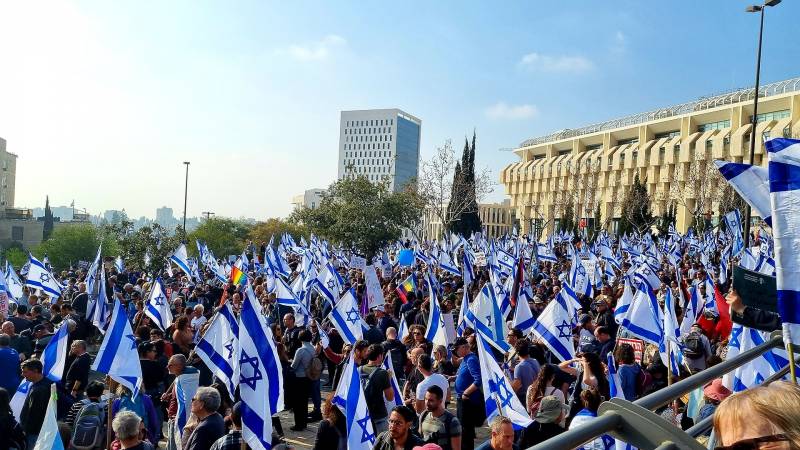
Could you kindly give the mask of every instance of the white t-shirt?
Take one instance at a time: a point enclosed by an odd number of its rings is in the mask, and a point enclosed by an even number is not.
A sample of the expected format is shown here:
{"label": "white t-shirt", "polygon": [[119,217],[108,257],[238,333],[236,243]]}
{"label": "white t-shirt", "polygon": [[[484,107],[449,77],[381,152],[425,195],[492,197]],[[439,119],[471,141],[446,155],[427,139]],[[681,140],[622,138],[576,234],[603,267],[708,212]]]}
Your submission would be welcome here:
{"label": "white t-shirt", "polygon": [[200,331],[202,327],[207,321],[206,317],[201,315],[201,316],[196,318],[192,318],[191,325],[195,332],[194,337],[194,343],[199,342],[200,338]]}
{"label": "white t-shirt", "polygon": [[416,400],[424,400],[425,394],[430,387],[435,385],[441,388],[444,396],[443,400],[447,401],[449,383],[446,377],[438,373],[434,373],[429,376],[424,378],[417,386],[416,393]]}

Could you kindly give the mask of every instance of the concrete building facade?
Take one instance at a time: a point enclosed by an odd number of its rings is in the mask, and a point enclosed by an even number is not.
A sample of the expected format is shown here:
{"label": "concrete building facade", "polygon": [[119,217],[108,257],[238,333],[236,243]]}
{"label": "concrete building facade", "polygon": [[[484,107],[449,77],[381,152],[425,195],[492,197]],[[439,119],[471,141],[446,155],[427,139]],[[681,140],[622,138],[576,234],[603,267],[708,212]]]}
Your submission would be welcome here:
{"label": "concrete building facade", "polygon": [[15,188],[16,166],[17,155],[13,153],[8,152],[6,148],[6,141],[0,137],[0,207],[14,207],[15,197]]}
{"label": "concrete building facade", "polygon": [[[514,208],[512,207],[509,198],[500,203],[486,203],[478,205],[478,213],[484,232],[487,237],[499,238],[507,233],[510,235],[514,226],[517,225]],[[427,208],[423,214],[423,220],[422,227],[423,239],[437,239],[443,237],[443,226],[441,221],[432,208]]]}
{"label": "concrete building facade", "polygon": [[293,207],[296,209],[304,208],[315,209],[319,207],[323,194],[327,191],[324,189],[310,189],[301,194],[293,197],[292,202]]}
{"label": "concrete building facade", "polygon": [[341,111],[338,167],[338,179],[363,175],[373,182],[388,181],[390,190],[399,192],[411,179],[418,177],[420,149],[421,120],[398,109],[375,109],[369,110]]}
{"label": "concrete building facade", "polygon": [[[699,217],[716,217],[726,201],[725,184],[713,165],[713,159],[749,163],[754,89],[749,88],[703,98],[694,101],[574,129],[568,129],[522,142],[515,152],[521,160],[504,167],[499,176],[520,221],[522,233],[549,233],[562,217],[572,211],[574,219],[593,222],[598,212],[602,224],[613,232],[624,213],[620,205],[636,175],[647,186],[653,214],[662,216],[671,206],[677,209],[676,227],[683,232]],[[800,135],[800,77],[760,87],[754,163],[766,167],[767,162],[763,141],[773,137],[796,137]]]}

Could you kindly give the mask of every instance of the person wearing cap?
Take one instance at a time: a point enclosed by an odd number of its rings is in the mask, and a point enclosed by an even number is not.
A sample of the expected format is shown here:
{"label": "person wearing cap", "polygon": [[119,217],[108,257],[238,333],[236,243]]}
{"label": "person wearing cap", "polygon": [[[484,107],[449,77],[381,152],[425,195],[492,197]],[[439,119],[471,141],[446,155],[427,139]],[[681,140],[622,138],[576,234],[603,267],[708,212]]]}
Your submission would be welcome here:
{"label": "person wearing cap", "polygon": [[511,450],[515,448],[514,443],[515,436],[514,431],[513,424],[509,418],[502,416],[497,416],[490,422],[490,439],[475,449],[478,450]]}
{"label": "person wearing cap", "polygon": [[695,419],[695,423],[701,421],[707,417],[712,416],[721,402],[731,395],[733,393],[722,384],[722,378],[718,378],[710,382],[703,388],[704,404],[698,413],[698,417]]}
{"label": "person wearing cap", "polygon": [[532,315],[534,319],[538,318],[544,310],[546,304],[542,296],[538,295],[534,295],[532,303],[533,306],[531,310]]}
{"label": "person wearing cap", "polygon": [[410,431],[417,416],[413,410],[404,405],[399,405],[392,409],[388,422],[388,430],[378,434],[374,444],[372,450],[396,450],[398,449],[411,450],[416,446],[424,445],[424,442]]}
{"label": "person wearing cap", "polygon": [[611,337],[616,336],[619,325],[617,323],[614,318],[613,312],[610,307],[612,300],[610,293],[610,287],[604,286],[602,289],[603,294],[598,297],[592,304],[592,306],[596,314],[594,322],[598,327],[602,326],[607,328]]}
{"label": "person wearing cap", "polygon": [[541,399],[538,410],[533,421],[522,433],[519,444],[520,448],[527,448],[545,441],[566,431],[560,425],[567,406],[561,400],[554,396],[546,396]]}
{"label": "person wearing cap", "polygon": [[455,354],[461,359],[456,376],[454,388],[457,402],[457,416],[462,425],[462,449],[469,450],[474,449],[475,427],[482,425],[485,419],[485,405],[481,388],[481,372],[478,358],[476,354],[472,352],[470,345],[466,338],[460,337],[454,341]]}
{"label": "person wearing cap", "polygon": [[233,407],[229,416],[231,427],[230,431],[225,435],[219,438],[210,448],[210,450],[241,450],[242,446],[244,442],[242,438],[242,423],[241,410],[242,406],[241,402],[237,402]]}
{"label": "person wearing cap", "polygon": [[377,322],[377,327],[380,331],[382,336],[386,336],[387,330],[391,327],[397,329],[397,325],[393,319],[386,313],[385,309],[385,305],[379,305],[374,308],[374,312]]}

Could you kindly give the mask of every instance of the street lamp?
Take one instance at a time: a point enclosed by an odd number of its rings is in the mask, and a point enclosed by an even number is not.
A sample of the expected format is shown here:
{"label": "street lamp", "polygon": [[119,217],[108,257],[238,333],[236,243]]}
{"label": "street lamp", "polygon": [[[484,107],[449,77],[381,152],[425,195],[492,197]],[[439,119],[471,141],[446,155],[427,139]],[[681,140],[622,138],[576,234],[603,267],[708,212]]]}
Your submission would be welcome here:
{"label": "street lamp", "polygon": [[[755,83],[754,102],[753,106],[752,125],[750,140],[749,159],[750,164],[754,164],[754,155],[756,139],[756,132],[758,109],[758,102],[760,83],[760,72],[763,30],[764,24],[764,13],[767,7],[773,7],[779,4],[782,0],[767,0],[761,5],[751,5],[746,8],[747,12],[760,12],[760,25],[758,39],[756,68]],[[748,204],[745,210],[744,231],[744,247],[748,249],[750,238],[751,206]]]}
{"label": "street lamp", "polygon": [[185,185],[185,189],[183,219],[183,226],[184,242],[186,239],[187,234],[186,229],[186,214],[187,210],[188,190],[188,171],[190,163],[189,161],[185,161],[182,163],[186,166]]}

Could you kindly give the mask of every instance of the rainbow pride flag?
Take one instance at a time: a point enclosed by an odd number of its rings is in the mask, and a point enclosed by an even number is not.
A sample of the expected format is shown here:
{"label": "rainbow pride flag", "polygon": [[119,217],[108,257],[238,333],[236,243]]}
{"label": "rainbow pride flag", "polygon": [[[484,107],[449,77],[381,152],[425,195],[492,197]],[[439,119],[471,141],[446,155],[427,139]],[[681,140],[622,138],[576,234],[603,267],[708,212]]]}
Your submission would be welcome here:
{"label": "rainbow pride flag", "polygon": [[417,288],[417,284],[416,282],[415,275],[412,273],[408,278],[397,286],[396,291],[403,303],[407,303],[407,294],[411,292],[415,292]]}
{"label": "rainbow pride flag", "polygon": [[233,266],[231,270],[230,278],[234,285],[239,286],[245,283],[247,279],[246,275],[237,267]]}

